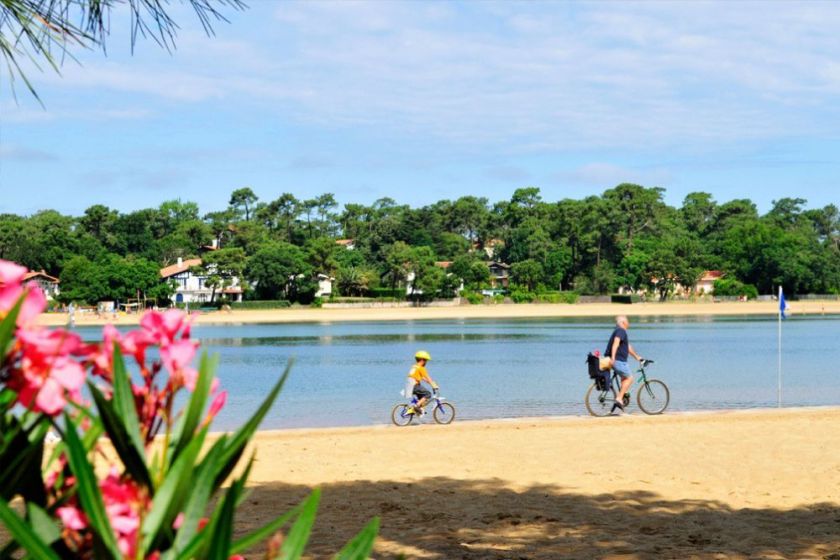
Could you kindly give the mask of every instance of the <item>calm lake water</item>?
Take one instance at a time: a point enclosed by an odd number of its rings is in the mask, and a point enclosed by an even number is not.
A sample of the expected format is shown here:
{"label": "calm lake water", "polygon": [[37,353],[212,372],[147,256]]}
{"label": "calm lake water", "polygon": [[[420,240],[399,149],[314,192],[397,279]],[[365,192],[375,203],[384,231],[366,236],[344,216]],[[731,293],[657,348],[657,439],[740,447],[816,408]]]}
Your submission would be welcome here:
{"label": "calm lake water", "polygon": [[[612,327],[612,319],[575,319],[416,321],[398,322],[195,326],[193,334],[207,351],[220,353],[219,378],[229,393],[228,403],[214,425],[216,429],[235,429],[252,413],[292,356],[297,359],[292,375],[262,427],[271,428],[388,424],[391,407],[403,398],[399,394],[417,349],[426,349],[434,356],[428,371],[441,385],[443,394],[457,406],[458,419],[475,419],[551,415],[586,415],[582,399],[589,382],[584,361],[588,350],[603,349]],[[671,390],[671,410],[690,410],[765,407],[776,405],[777,373],[777,322],[769,318],[652,317],[636,320],[629,331],[632,345],[644,356],[657,360],[648,371],[650,377],[664,380]],[[827,317],[793,317],[783,323],[783,402],[785,406],[840,404],[840,343],[840,317]],[[101,329],[80,328],[84,338],[98,338]],[[634,404],[630,413],[640,413]]]}

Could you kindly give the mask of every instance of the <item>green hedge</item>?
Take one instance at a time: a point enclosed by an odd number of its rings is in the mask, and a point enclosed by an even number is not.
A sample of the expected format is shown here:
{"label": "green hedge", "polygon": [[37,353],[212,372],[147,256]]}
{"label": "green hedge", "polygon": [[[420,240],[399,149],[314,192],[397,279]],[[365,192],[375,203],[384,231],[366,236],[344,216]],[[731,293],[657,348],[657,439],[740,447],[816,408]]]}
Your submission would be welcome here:
{"label": "green hedge", "polygon": [[232,310],[251,310],[272,309],[287,308],[291,306],[291,302],[284,300],[247,300],[249,301],[235,302],[231,302],[228,304]]}
{"label": "green hedge", "polygon": [[573,304],[577,302],[579,298],[578,292],[567,291],[531,292],[514,290],[510,295],[511,299],[514,303],[541,303],[564,304]]}
{"label": "green hedge", "polygon": [[392,298],[396,300],[406,300],[406,293],[404,289],[398,288],[393,289],[389,288],[374,288],[368,291],[371,298]]}
{"label": "green hedge", "polygon": [[713,294],[716,296],[745,296],[749,299],[754,299],[758,297],[758,292],[755,286],[750,284],[745,284],[735,279],[725,279],[719,279],[714,282]]}
{"label": "green hedge", "polygon": [[461,297],[467,300],[470,304],[474,305],[483,303],[485,297],[481,293],[469,291],[464,290],[461,294]]}
{"label": "green hedge", "polygon": [[568,291],[559,291],[557,292],[552,292],[538,293],[533,301],[541,303],[553,303],[572,304],[577,303],[579,296],[578,292]]}

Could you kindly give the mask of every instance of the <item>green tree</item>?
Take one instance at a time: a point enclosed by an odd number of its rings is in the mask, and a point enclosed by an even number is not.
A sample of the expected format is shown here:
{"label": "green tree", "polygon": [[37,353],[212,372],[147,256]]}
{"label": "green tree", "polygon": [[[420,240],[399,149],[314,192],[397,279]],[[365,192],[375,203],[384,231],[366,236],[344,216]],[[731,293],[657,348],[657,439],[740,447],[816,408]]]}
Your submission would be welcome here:
{"label": "green tree", "polygon": [[250,213],[251,209],[258,199],[257,195],[253,191],[250,187],[244,187],[233,191],[229,201],[229,207],[235,214],[241,217],[244,213],[244,218],[246,221],[250,220]]}
{"label": "green tree", "polygon": [[338,267],[338,253],[347,250],[337,245],[333,239],[329,237],[318,237],[307,241],[305,245],[305,250],[307,254],[307,260],[316,272],[329,275],[333,275]]}
{"label": "green tree", "polygon": [[207,278],[205,284],[211,287],[211,303],[214,302],[217,290],[223,291],[234,284],[235,279],[242,279],[247,261],[246,253],[242,248],[234,247],[216,250],[206,253],[202,260],[202,263],[195,272]]}
{"label": "green tree", "polygon": [[294,300],[300,290],[304,285],[300,280],[310,281],[313,274],[313,269],[307,261],[306,254],[300,247],[284,242],[275,242],[265,246],[248,259],[245,275],[261,299],[285,299]]}
{"label": "green tree", "polygon": [[516,286],[525,288],[529,292],[535,291],[540,285],[545,273],[543,266],[537,261],[533,259],[527,259],[511,265],[510,274],[512,283]]}
{"label": "green tree", "polygon": [[472,290],[479,290],[489,283],[490,276],[489,269],[486,263],[476,258],[474,254],[458,256],[452,263],[447,271],[464,283],[465,288]]}
{"label": "green tree", "polygon": [[378,285],[378,274],[374,269],[361,266],[349,266],[339,268],[336,277],[336,284],[341,295],[350,296],[363,296]]}

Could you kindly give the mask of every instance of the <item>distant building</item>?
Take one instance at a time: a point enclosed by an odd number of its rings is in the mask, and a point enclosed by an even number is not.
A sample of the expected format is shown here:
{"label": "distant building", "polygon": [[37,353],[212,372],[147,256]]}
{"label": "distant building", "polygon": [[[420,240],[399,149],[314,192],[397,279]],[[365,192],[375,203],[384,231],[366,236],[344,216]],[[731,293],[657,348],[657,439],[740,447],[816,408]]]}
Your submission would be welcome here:
{"label": "distant building", "polygon": [[41,289],[49,301],[56,298],[60,292],[59,286],[60,280],[48,274],[44,270],[28,272],[24,277],[24,282],[35,282]]}
{"label": "distant building", "polygon": [[325,274],[319,273],[317,276],[318,289],[315,293],[315,297],[328,298],[332,295],[334,281],[336,279]]}
{"label": "distant building", "polygon": [[338,239],[337,241],[336,239],[336,244],[342,246],[347,249],[351,250],[355,249],[355,240],[353,239]]}
{"label": "distant building", "polygon": [[724,277],[725,273],[719,270],[710,270],[705,271],[694,287],[694,292],[699,295],[712,294],[714,290],[714,282]]}
{"label": "distant building", "polygon": [[501,262],[493,261],[487,264],[490,272],[490,282],[491,288],[498,289],[506,289],[509,287],[510,275],[510,265]]}
{"label": "distant building", "polygon": [[[202,265],[202,260],[197,258],[184,260],[178,257],[177,263],[159,270],[161,278],[166,281],[175,281],[175,293],[172,299],[174,303],[201,303],[210,302],[214,292],[213,288],[206,285],[207,276],[193,273],[192,269]],[[231,285],[222,289],[216,288],[215,293],[217,297],[223,295],[234,301],[242,301],[243,290],[239,278],[234,278]]]}
{"label": "distant building", "polygon": [[497,254],[501,249],[504,245],[504,240],[492,238],[487,240],[483,243],[482,247],[488,259],[492,259],[498,256]]}

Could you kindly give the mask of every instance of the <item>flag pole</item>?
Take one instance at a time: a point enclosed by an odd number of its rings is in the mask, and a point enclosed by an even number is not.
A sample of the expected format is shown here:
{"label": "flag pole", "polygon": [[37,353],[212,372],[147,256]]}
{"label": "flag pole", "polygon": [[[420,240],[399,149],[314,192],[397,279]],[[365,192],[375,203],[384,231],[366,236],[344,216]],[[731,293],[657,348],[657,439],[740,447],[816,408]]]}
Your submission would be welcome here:
{"label": "flag pole", "polygon": [[782,328],[783,298],[783,289],[781,285],[779,287],[779,300],[778,327],[778,377],[777,400],[777,407],[781,407],[782,398],[781,394],[782,388]]}

